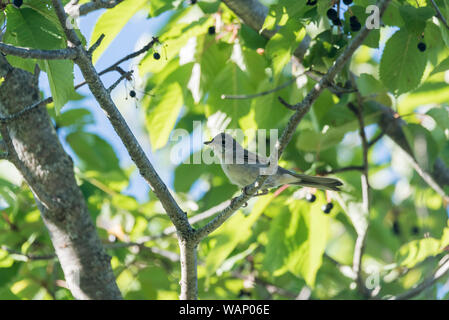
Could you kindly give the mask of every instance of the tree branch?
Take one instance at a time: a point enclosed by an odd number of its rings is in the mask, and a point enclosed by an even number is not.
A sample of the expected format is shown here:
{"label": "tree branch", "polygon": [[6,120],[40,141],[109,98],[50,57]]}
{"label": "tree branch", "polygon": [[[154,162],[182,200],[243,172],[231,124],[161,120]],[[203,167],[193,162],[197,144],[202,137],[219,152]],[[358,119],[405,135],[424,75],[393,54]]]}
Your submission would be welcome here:
{"label": "tree branch", "polygon": [[442,188],[449,185],[449,169],[440,158],[437,158],[430,172],[423,168],[421,166],[416,159],[413,151],[406,138],[402,128],[406,123],[400,118],[397,117],[392,109],[373,101],[372,106],[381,112],[381,115],[378,123],[380,127],[385,133],[388,136],[402,149],[415,170],[429,186],[447,201],[449,201],[449,197]]}
{"label": "tree branch", "polygon": [[291,84],[295,82],[297,77],[294,77],[281,85],[277,87],[270,90],[269,90],[254,94],[242,95],[224,95],[226,94],[221,95],[221,99],[225,100],[228,99],[240,100],[247,99],[251,99],[265,95],[267,95],[285,88]]}
{"label": "tree branch", "polygon": [[[90,90],[101,107],[105,112],[114,129],[124,144],[132,159],[138,168],[140,173],[150,185],[177,229],[184,237],[189,237],[192,231],[185,214],[178,205],[157,173],[118,109],[112,100],[108,91],[102,82],[92,63],[87,51],[80,45],[76,47],[78,54],[78,58],[74,61],[79,67],[88,85]],[[52,0],[53,6],[62,25],[67,17],[60,0]],[[71,39],[72,42],[79,42],[77,35],[71,35],[70,30],[65,30],[67,38],[76,37],[75,39]],[[115,64],[123,62],[126,57]],[[153,38],[151,43],[155,43]]]}
{"label": "tree branch", "polygon": [[[93,66],[91,58],[87,51],[81,46],[77,35],[70,32],[71,30],[64,29],[67,38],[74,43],[78,43],[76,47],[78,54],[78,58],[74,60],[79,67],[90,90],[100,106],[105,112],[114,129],[124,144],[129,154],[139,170],[140,174],[149,184],[161,203],[170,219],[177,229],[178,237],[181,253],[181,299],[195,299],[197,296],[197,276],[196,253],[196,245],[191,240],[193,236],[194,232],[188,221],[186,213],[181,209],[162,180],[157,173],[135,137],[121,114],[111,98],[110,94],[102,82],[99,75]],[[67,17],[60,0],[52,0],[53,6],[57,13],[58,19],[63,26]],[[153,38],[151,42],[147,45],[148,48],[158,41],[157,38]],[[125,59],[129,59],[132,55],[118,61],[121,63]],[[134,53],[137,55],[141,53]]]}
{"label": "tree branch", "polygon": [[[294,105],[296,111],[291,117],[281,137],[278,141],[275,147],[274,155],[277,162],[293,135],[299,123],[310,109],[312,105],[324,89],[333,80],[337,73],[341,71],[355,51],[363,42],[368,35],[370,31],[365,25],[358,34],[337,59],[335,63],[300,103]],[[253,184],[245,187],[241,195],[233,199],[230,205],[218,213],[216,217],[202,228],[195,232],[194,238],[197,243],[220,226],[237,210],[255,193],[259,190],[268,176],[259,176]],[[382,0],[378,5],[380,9],[380,16],[382,16],[388,4],[392,0]],[[231,1],[225,1],[228,6]],[[254,1],[240,1],[246,3]]]}
{"label": "tree branch", "polygon": [[1,248],[11,254],[17,255],[22,257],[27,260],[25,261],[31,260],[35,260],[33,261],[40,260],[51,260],[57,258],[56,254],[49,254],[39,255],[23,253],[21,251],[12,249],[8,247],[3,245]]}
{"label": "tree branch", "polygon": [[410,299],[418,295],[434,284],[440,279],[446,275],[449,271],[449,255],[445,255],[439,262],[439,267],[429,276],[425,279],[417,286],[401,294],[388,298],[391,300],[403,300]]}
{"label": "tree branch", "polygon": [[83,16],[100,9],[111,9],[119,4],[125,0],[93,0],[90,2],[82,4],[78,4],[78,0],[76,3],[72,3],[73,1],[67,4],[64,8],[67,13],[72,16]]}
{"label": "tree branch", "polygon": [[[115,282],[115,278],[110,263],[110,258],[103,249],[82,194],[76,182],[73,171],[73,163],[61,145],[45,108],[34,108],[29,111],[0,125],[2,137],[7,147],[11,161],[21,173],[31,190],[34,196],[44,222],[50,234],[51,240],[57,254],[72,294],[76,299],[120,299],[121,295]],[[7,72],[7,76],[0,87],[0,112],[5,115],[18,114],[23,106],[31,106],[39,103],[39,94],[38,79],[32,74],[26,71],[9,66],[4,56],[0,55],[0,73]]]}
{"label": "tree branch", "polygon": [[27,59],[57,60],[61,60],[68,59],[72,60],[76,58],[77,54],[76,50],[72,48],[68,48],[55,50],[46,50],[34,49],[19,47],[14,46],[0,42],[0,51],[5,54],[16,56]]}
{"label": "tree branch", "polygon": [[432,5],[434,8],[435,9],[437,18],[441,21],[446,28],[449,29],[449,25],[444,17],[438,7],[434,1],[435,0],[430,0]]}

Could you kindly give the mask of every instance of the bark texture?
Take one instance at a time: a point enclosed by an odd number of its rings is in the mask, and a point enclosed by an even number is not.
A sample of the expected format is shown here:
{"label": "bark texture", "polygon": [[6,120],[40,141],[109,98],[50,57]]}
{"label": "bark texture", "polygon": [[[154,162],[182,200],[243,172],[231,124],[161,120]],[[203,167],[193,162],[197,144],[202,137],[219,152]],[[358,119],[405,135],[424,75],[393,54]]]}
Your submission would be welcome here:
{"label": "bark texture", "polygon": [[[2,124],[2,136],[7,146],[10,161],[18,168],[34,194],[44,222],[49,231],[51,239],[65,275],[67,284],[74,297],[78,299],[120,299],[121,295],[115,282],[115,278],[110,265],[110,258],[106,253],[101,243],[81,192],[77,185],[75,180],[72,161],[62,148],[46,109],[43,105]],[[27,106],[37,103],[40,97],[37,77],[24,70],[12,68],[3,56],[0,56],[0,74],[4,76],[4,81],[0,87],[0,113],[7,117],[19,112]]]}

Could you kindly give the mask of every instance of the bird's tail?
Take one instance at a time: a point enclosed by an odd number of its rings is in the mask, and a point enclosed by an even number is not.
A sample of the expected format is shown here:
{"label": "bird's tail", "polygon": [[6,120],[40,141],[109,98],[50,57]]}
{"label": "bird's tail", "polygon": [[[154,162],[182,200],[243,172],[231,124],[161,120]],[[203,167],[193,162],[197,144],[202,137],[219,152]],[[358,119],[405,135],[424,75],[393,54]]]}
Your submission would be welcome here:
{"label": "bird's tail", "polygon": [[338,180],[333,178],[310,176],[302,174],[298,174],[293,172],[289,172],[290,175],[296,178],[296,180],[288,183],[291,184],[322,189],[326,190],[341,191],[338,187],[344,185]]}

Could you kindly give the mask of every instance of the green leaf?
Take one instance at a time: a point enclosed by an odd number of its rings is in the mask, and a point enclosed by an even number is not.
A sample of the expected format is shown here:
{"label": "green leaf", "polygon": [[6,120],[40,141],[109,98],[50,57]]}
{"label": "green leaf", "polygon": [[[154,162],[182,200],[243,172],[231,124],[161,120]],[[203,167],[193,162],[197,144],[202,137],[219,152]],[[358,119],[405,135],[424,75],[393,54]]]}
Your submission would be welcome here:
{"label": "green leaf", "polygon": [[187,82],[190,77],[192,71],[193,63],[189,63],[181,66],[171,74],[154,90],[155,96],[151,98],[150,103],[146,110],[146,126],[150,136],[150,139],[153,150],[159,149],[166,145],[169,138],[169,136],[175,125],[184,102],[183,96],[186,91]]}
{"label": "green leaf", "polygon": [[261,30],[273,30],[277,26],[282,26],[289,22],[286,21],[293,21],[302,16],[303,9],[306,9],[305,1],[287,0],[280,0],[278,4],[275,4],[270,7]]}
{"label": "green leaf", "polygon": [[302,201],[295,201],[290,204],[288,209],[284,208],[274,219],[271,223],[271,227],[268,236],[268,241],[264,263],[264,267],[275,276],[279,276],[289,271],[298,276],[302,276],[306,282],[312,288],[315,284],[316,274],[322,263],[322,257],[327,241],[329,229],[329,217],[323,214],[318,203],[310,205]]}
{"label": "green leaf", "polygon": [[293,53],[305,35],[305,30],[302,25],[296,20],[289,20],[287,24],[278,31],[268,42],[266,48],[266,54],[272,61],[274,74],[277,75],[284,67],[290,60]]}
{"label": "green leaf", "polygon": [[155,17],[173,8],[173,2],[175,1],[169,0],[151,0],[149,6],[149,14],[151,17]]}
{"label": "green leaf", "polygon": [[65,127],[74,126],[78,128],[81,128],[87,125],[93,124],[95,123],[94,118],[90,111],[86,109],[82,108],[78,108],[76,109],[72,109],[68,110],[61,114],[57,117],[56,122],[59,127]]}
{"label": "green leaf", "polygon": [[412,33],[418,35],[422,33],[424,29],[426,24],[426,20],[432,17],[435,12],[433,8],[429,7],[423,7],[417,8],[406,5],[402,5],[399,10],[400,14],[405,22],[405,27]]}
{"label": "green leaf", "polygon": [[416,240],[412,241],[402,246],[399,251],[397,259],[401,266],[405,266],[411,268],[428,257],[437,255],[441,252],[440,241],[434,238],[424,238],[426,239]]}
{"label": "green leaf", "polygon": [[206,115],[209,116],[219,111],[227,115],[231,119],[230,128],[237,128],[241,122],[243,117],[249,113],[250,109],[250,101],[247,99],[243,100],[231,99],[227,99],[223,100],[221,97],[223,94],[228,95],[233,95],[250,94],[254,93],[255,89],[249,79],[248,74],[240,69],[235,63],[229,62],[215,79],[211,87],[210,96],[208,100],[208,103]]}
{"label": "green leaf", "polygon": [[206,271],[208,276],[212,275],[222,264],[233,251],[239,243],[245,242],[251,235],[251,228],[269,204],[273,199],[275,195],[271,194],[257,200],[256,204],[254,206],[250,215],[246,216],[239,211],[232,216],[218,231],[212,233],[213,243],[215,243],[207,255],[206,260]]}
{"label": "green leaf", "polygon": [[397,95],[407,92],[417,87],[420,83],[427,61],[425,52],[420,52],[417,47],[419,40],[414,34],[402,29],[394,34],[387,42],[381,59],[379,75],[381,80],[390,91]]}
{"label": "green leaf", "polygon": [[367,96],[374,93],[382,93],[386,91],[386,89],[382,84],[381,82],[376,79],[371,75],[366,73],[362,73],[356,80],[357,87],[360,92],[362,96]]}
{"label": "green leaf", "polygon": [[430,76],[431,76],[438,73],[443,72],[449,69],[449,57],[447,57],[447,58],[440,62],[433,70],[430,74]]}
{"label": "green leaf", "polygon": [[158,91],[157,97],[149,109],[146,119],[146,126],[150,135],[150,139],[153,150],[159,149],[166,145],[171,132],[174,127],[183,103],[183,94],[181,86],[177,82],[173,82],[166,85],[162,90]]}
{"label": "green leaf", "polygon": [[74,65],[72,61],[66,60],[44,60],[38,64],[47,74],[53,99],[56,115],[58,115],[61,109],[70,99],[72,97],[76,95],[74,88],[74,76],[73,71]]}
{"label": "green leaf", "polygon": [[79,131],[73,132],[67,135],[66,139],[70,146],[86,167],[86,169],[99,171],[103,172],[107,172],[115,170],[120,170],[119,161],[115,152],[111,146],[106,141],[94,134],[86,132]]}
{"label": "green leaf", "polygon": [[[65,45],[64,37],[58,34],[60,31],[54,23],[34,10],[29,8],[24,8],[19,10],[9,5],[7,11],[8,20],[7,31],[5,35],[5,42],[20,46],[41,49],[54,49],[63,48]],[[38,63],[41,69],[47,73],[54,102],[56,113],[58,114],[60,110],[70,98],[75,95],[73,80],[73,62],[65,60],[40,60]],[[11,60],[16,66],[23,67],[29,71],[34,72],[34,60],[25,60],[24,64],[19,64],[24,59],[16,58]]]}
{"label": "green leaf", "polygon": [[99,47],[94,52],[92,58],[93,62],[96,63],[101,55],[133,16],[139,11],[145,8],[148,1],[146,0],[136,0],[132,1],[124,1],[112,9],[107,9],[98,20],[91,35],[90,46],[97,41],[99,37],[104,33],[105,37]]}
{"label": "green leaf", "polygon": [[449,110],[445,107],[436,108],[438,107],[429,110],[426,114],[427,114],[432,117],[440,128],[444,130],[445,129],[449,129]]}

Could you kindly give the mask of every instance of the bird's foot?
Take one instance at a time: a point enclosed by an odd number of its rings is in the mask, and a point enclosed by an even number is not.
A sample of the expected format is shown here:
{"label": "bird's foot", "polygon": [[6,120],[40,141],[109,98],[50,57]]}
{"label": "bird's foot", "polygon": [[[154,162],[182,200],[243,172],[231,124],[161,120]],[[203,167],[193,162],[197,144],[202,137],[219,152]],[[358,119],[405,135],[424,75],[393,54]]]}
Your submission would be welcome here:
{"label": "bird's foot", "polygon": [[259,192],[253,195],[253,197],[262,196],[268,194],[269,190],[268,189],[264,189]]}

